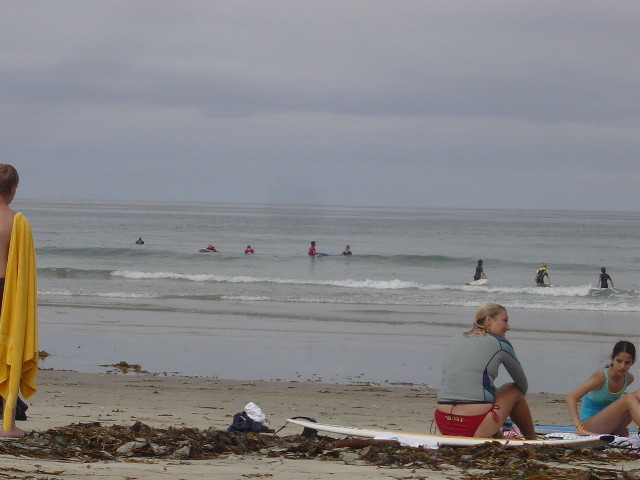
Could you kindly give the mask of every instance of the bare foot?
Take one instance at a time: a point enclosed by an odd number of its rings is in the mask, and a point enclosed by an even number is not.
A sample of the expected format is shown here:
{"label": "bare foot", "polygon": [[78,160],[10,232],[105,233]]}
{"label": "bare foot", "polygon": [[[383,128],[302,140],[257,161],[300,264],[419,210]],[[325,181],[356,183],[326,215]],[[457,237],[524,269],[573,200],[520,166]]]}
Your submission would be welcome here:
{"label": "bare foot", "polygon": [[9,432],[4,431],[4,429],[0,427],[0,437],[9,438],[17,438],[24,437],[25,435],[25,431],[14,426]]}

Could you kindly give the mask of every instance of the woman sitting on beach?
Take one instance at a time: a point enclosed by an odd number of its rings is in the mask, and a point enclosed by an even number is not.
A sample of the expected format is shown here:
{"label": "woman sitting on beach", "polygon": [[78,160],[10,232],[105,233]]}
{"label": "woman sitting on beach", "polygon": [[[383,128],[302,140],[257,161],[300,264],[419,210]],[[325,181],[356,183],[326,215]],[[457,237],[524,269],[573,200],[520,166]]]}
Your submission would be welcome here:
{"label": "woman sitting on beach", "polygon": [[[570,392],[565,398],[568,409],[577,431],[579,435],[598,434],[614,434],[622,436],[628,436],[627,426],[632,421],[640,425],[640,390],[623,396],[627,387],[633,382],[634,378],[628,371],[635,362],[635,347],[632,343],[625,341],[620,341],[615,344],[611,356],[611,364],[604,368],[596,371],[583,383]],[[579,415],[577,403],[582,398],[581,408]]]}
{"label": "woman sitting on beach", "polygon": [[[504,338],[509,329],[507,311],[503,306],[492,303],[483,303],[476,311],[472,329],[462,335],[456,336],[448,348],[444,361],[442,377],[442,385],[437,398],[437,406],[434,417],[441,434],[471,437],[502,437],[501,428],[509,416],[526,438],[535,438],[533,423],[529,407],[524,397],[528,387],[527,379],[510,342]],[[495,390],[494,383],[500,364],[504,364],[515,383],[508,383]]]}

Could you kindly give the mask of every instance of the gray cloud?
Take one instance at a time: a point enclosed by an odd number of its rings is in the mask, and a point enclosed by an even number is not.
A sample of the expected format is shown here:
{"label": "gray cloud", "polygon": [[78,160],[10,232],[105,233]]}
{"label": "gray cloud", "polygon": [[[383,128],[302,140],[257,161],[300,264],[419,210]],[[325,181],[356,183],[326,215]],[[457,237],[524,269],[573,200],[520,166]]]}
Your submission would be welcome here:
{"label": "gray cloud", "polygon": [[22,195],[41,198],[85,198],[243,202],[337,203],[341,204],[606,209],[639,209],[637,172],[640,69],[635,54],[640,41],[638,2],[526,2],[318,1],[54,2],[4,2],[0,27],[0,103],[3,113],[0,133],[5,159],[20,168]]}

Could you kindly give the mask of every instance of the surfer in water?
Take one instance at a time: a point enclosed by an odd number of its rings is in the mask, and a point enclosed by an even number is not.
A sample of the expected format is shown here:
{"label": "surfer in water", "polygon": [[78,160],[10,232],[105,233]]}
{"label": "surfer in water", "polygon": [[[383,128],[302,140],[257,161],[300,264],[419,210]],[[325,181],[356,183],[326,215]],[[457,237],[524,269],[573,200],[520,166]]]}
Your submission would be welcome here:
{"label": "surfer in water", "polygon": [[245,250],[244,253],[247,254],[254,254],[255,252],[253,248],[252,248],[250,244],[249,244]]}
{"label": "surfer in water", "polygon": [[350,249],[350,245],[346,245],[341,255],[348,256],[352,255],[352,253]]}
{"label": "surfer in water", "polygon": [[536,277],[535,275],[536,284],[539,286],[547,286],[547,285],[544,280],[545,275],[550,282],[549,275],[547,269],[547,264],[543,263],[541,267],[536,271]]}
{"label": "surfer in water", "polygon": [[474,281],[476,281],[482,278],[482,279],[486,279],[487,278],[483,270],[483,260],[479,258],[476,268],[474,276]]}
{"label": "surfer in water", "polygon": [[614,286],[612,278],[606,273],[606,269],[605,267],[601,267],[601,272],[598,279],[598,286],[601,288],[609,288],[608,286],[608,282],[611,282],[611,287],[614,288]]}
{"label": "surfer in water", "polygon": [[[437,405],[434,417],[441,434],[471,437],[489,437],[502,438],[502,427],[508,417],[516,424],[526,439],[536,438],[530,410],[525,398],[528,387],[527,378],[510,342],[504,336],[510,330],[507,311],[503,306],[493,303],[484,303],[477,308],[471,330],[455,337],[447,349],[442,369],[442,385],[437,397]],[[514,382],[505,384],[496,389],[494,383],[500,364],[504,365]]]}
{"label": "surfer in water", "polygon": [[[596,371],[583,383],[570,392],[565,398],[568,410],[578,434],[582,435],[599,434],[613,434],[621,436],[628,436],[627,426],[632,421],[640,425],[640,390],[624,395],[626,389],[634,380],[633,375],[629,373],[629,369],[634,365],[636,353],[634,344],[627,341],[620,341],[615,344],[611,356],[611,362],[607,367]],[[578,402],[582,398],[580,411],[578,409]]]}
{"label": "surfer in water", "polygon": [[317,255],[316,250],[316,243],[315,241],[311,241],[310,246],[308,250],[308,255],[311,256],[315,256]]}

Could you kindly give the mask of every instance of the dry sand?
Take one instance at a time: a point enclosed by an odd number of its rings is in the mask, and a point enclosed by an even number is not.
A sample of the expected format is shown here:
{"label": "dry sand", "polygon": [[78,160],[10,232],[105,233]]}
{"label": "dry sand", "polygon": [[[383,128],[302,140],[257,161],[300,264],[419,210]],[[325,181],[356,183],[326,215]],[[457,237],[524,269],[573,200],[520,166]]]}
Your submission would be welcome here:
{"label": "dry sand", "polygon": [[[66,371],[43,370],[39,372],[37,393],[29,400],[28,422],[18,422],[21,429],[42,431],[75,423],[100,422],[104,425],[131,425],[138,421],[160,429],[168,426],[225,429],[231,424],[232,416],[250,402],[258,404],[276,430],[285,424],[285,418],[293,416],[311,416],[322,422],[365,427],[378,427],[399,430],[429,432],[435,401],[435,391],[421,386],[365,384],[338,385],[313,382],[241,381],[139,374],[91,374]],[[432,479],[459,478],[455,470],[436,472],[425,469],[420,471],[364,465],[348,465],[337,461],[299,460],[254,455],[227,457],[223,459],[190,461],[162,460],[131,462],[120,461],[80,462],[19,458],[3,455],[0,459],[0,478],[75,479],[83,478],[128,479],[152,479],[157,478],[190,479],[212,478],[225,479],[260,478],[297,479],[363,479],[375,478]],[[538,424],[567,425],[568,418],[562,398],[556,395],[530,394],[528,398],[534,418]],[[292,435],[300,433],[300,427],[286,426],[279,435]],[[635,469],[635,465],[614,464],[611,468]]]}

